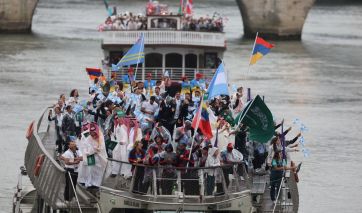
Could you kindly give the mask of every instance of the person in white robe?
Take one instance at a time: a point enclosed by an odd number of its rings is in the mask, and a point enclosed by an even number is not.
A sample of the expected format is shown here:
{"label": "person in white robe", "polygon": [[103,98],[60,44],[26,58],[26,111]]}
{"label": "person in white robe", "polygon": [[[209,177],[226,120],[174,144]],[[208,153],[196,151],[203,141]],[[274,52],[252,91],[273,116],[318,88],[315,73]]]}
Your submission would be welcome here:
{"label": "person in white robe", "polygon": [[[89,134],[89,129],[90,125],[91,124],[87,123],[82,126],[82,131],[80,140],[77,140],[77,146],[79,150],[81,153],[85,153],[87,150],[88,145],[87,142],[87,138],[90,137]],[[83,161],[79,164],[78,173],[78,183],[82,184],[80,185],[85,185],[86,180],[89,175],[89,168],[87,164],[87,159],[86,155],[83,155]]]}
{"label": "person in white robe", "polygon": [[[113,159],[124,162],[128,162],[129,154],[133,147],[135,141],[142,141],[142,133],[141,129],[138,124],[137,120],[133,118],[123,118],[119,125],[115,125],[114,134],[114,140],[118,142],[112,153]],[[132,168],[131,164],[125,163],[124,164],[116,162],[112,162],[112,169],[111,176],[115,176],[118,174],[122,175],[127,178],[132,176],[131,168]]]}
{"label": "person in white robe", "polygon": [[103,134],[95,123],[91,123],[90,126],[90,136],[87,137],[85,145],[86,145],[85,151],[84,155],[88,157],[94,154],[95,161],[95,165],[87,165],[89,173],[88,177],[86,177],[85,186],[88,187],[98,187],[101,185],[104,172],[106,168],[107,162],[107,155],[105,147],[104,138]]}

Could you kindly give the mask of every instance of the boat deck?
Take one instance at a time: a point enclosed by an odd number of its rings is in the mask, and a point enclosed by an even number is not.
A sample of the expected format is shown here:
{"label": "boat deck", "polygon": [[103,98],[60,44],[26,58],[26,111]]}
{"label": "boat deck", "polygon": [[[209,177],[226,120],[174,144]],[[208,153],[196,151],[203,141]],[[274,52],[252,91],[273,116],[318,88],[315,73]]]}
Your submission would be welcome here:
{"label": "boat deck", "polygon": [[[77,188],[77,193],[83,212],[100,212],[103,205],[110,205],[109,200],[116,203],[122,201],[121,208],[127,205],[138,205],[148,210],[162,210],[177,209],[206,211],[240,209],[244,208],[243,212],[251,212],[253,208],[257,212],[273,212],[274,204],[270,201],[269,178],[268,174],[250,176],[245,172],[242,180],[237,171],[237,167],[233,166],[233,171],[229,175],[230,184],[226,188],[225,179],[226,176],[221,175],[223,189],[221,193],[214,192],[214,195],[205,195],[205,179],[202,173],[204,169],[212,169],[219,170],[219,175],[224,173],[221,167],[215,168],[178,168],[177,173],[177,178],[172,179],[175,188],[170,195],[162,194],[157,189],[161,187],[156,184],[163,179],[160,171],[163,167],[152,167],[146,168],[152,170],[152,183],[144,195],[133,191],[134,178],[126,179],[119,175],[115,177],[110,177],[110,168],[113,160],[109,158],[103,181],[103,185],[100,190],[100,200],[79,185]],[[68,203],[64,202],[63,196],[65,184],[65,172],[57,158],[55,140],[56,135],[54,125],[44,121],[44,115],[48,115],[48,108],[43,114],[37,123],[34,124],[34,129],[29,141],[25,156],[25,166],[27,169],[29,177],[45,207],[53,210],[70,209],[74,212],[79,211],[77,203]],[[287,174],[286,181],[283,186],[274,212],[298,212],[298,189],[295,180]],[[45,156],[40,173],[36,176],[33,169],[36,163],[36,157],[41,155]],[[195,184],[198,188],[194,188],[198,193],[194,195],[184,192],[182,182],[188,185]],[[188,179],[181,179],[181,173],[186,170],[194,170],[200,172]],[[110,212],[113,206],[106,206]]]}

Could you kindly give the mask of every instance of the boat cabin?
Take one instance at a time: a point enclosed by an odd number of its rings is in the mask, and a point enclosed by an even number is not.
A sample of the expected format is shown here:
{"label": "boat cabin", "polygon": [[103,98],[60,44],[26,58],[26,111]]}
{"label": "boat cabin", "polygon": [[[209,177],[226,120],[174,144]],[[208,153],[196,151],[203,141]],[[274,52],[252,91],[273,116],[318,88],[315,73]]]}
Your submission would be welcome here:
{"label": "boat cabin", "polygon": [[[136,79],[140,80],[144,80],[148,73],[152,73],[152,78],[156,80],[160,79],[165,71],[169,72],[171,79],[178,80],[185,76],[192,80],[199,71],[207,78],[211,78],[220,61],[226,48],[226,43],[224,33],[215,28],[195,28],[195,23],[206,23],[213,24],[213,19],[207,19],[196,20],[191,17],[187,17],[183,15],[169,13],[161,9],[162,13],[148,13],[145,17],[137,16],[133,18],[120,16],[115,17],[111,20],[109,25],[102,27],[102,46],[107,64],[106,68],[110,74],[112,64],[117,64],[122,57],[137,40],[142,32],[144,34],[145,42],[145,62],[134,67],[136,74]],[[125,67],[116,72],[117,76],[121,76],[127,73],[128,67]],[[131,23],[136,22],[135,27],[123,26]]]}

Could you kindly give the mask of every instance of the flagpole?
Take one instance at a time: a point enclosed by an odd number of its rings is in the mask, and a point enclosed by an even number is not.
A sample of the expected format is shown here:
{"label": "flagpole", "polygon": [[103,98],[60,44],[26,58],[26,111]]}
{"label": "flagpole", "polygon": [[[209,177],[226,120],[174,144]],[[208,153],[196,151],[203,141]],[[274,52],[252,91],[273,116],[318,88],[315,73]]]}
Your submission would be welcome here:
{"label": "flagpole", "polygon": [[250,71],[251,63],[251,61],[255,47],[257,38],[258,38],[258,33],[257,31],[256,35],[252,50],[249,61],[248,72]]}
{"label": "flagpole", "polygon": [[281,138],[280,138],[283,150],[282,148],[283,161],[284,160],[286,160],[286,152],[285,147],[286,149],[285,145],[285,141],[284,130],[284,121],[281,126]]}
{"label": "flagpole", "polygon": [[[241,121],[246,115],[246,113],[245,113],[242,118],[241,115],[238,121],[237,126],[239,126]],[[247,109],[244,110],[247,111],[248,111],[250,107],[251,107],[255,99],[254,98],[250,104]]]}
{"label": "flagpole", "polygon": [[[138,57],[136,66],[135,77],[135,81],[136,79],[137,76],[136,76],[138,68],[138,66],[140,59],[140,51],[142,47],[142,46],[141,44],[138,52]],[[141,35],[142,37],[141,38],[143,41],[140,42],[143,42],[144,45],[144,38],[144,36],[142,32]]]}
{"label": "flagpole", "polygon": [[202,110],[203,98],[200,103],[199,109],[197,113],[198,113],[198,117],[199,116],[197,121],[196,122],[196,128],[194,128],[194,134],[192,138],[190,153],[189,152],[188,161],[186,167],[190,166],[189,165],[189,163],[191,156],[194,142],[197,130],[199,126],[201,118],[201,114]]}
{"label": "flagpole", "polygon": [[[248,68],[247,72],[245,76],[245,82],[246,84],[247,77],[250,71],[251,67],[251,62],[254,50],[255,50],[256,41],[258,37],[258,33],[257,31],[253,46],[250,56],[249,61]],[[246,86],[246,87],[248,90],[250,89]]]}

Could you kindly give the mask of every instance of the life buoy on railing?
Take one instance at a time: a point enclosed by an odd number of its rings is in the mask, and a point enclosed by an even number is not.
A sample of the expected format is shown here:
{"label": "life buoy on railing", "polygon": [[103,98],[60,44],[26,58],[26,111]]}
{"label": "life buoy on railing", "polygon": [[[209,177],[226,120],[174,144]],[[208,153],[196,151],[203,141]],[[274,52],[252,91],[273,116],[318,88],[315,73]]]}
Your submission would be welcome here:
{"label": "life buoy on railing", "polygon": [[36,162],[34,168],[34,176],[39,176],[42,164],[45,158],[45,155],[43,154],[41,154],[36,157]]}
{"label": "life buoy on railing", "polygon": [[27,130],[26,134],[26,138],[29,140],[31,137],[33,132],[34,122],[35,121],[32,121]]}

